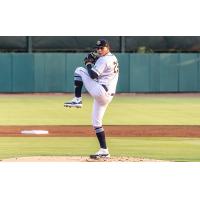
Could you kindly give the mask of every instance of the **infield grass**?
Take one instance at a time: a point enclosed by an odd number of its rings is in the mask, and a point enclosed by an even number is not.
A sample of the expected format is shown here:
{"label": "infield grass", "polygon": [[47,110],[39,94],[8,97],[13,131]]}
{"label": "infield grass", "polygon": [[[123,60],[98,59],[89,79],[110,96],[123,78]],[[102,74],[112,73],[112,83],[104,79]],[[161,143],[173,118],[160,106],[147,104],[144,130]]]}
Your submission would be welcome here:
{"label": "infield grass", "polygon": [[[114,156],[126,156],[135,157],[156,159],[160,160],[177,161],[200,161],[200,138],[192,138],[158,137],[127,137],[123,138],[113,137],[108,137],[107,140],[111,155]],[[34,156],[87,156],[92,153],[96,151],[98,147],[97,139],[94,137],[0,137],[0,159],[15,157]]]}
{"label": "infield grass", "polygon": [[[107,110],[104,119],[104,124],[107,125],[200,125],[200,97],[175,96],[155,95],[116,95]],[[83,109],[69,108],[64,108],[63,105],[64,102],[71,99],[73,95],[72,94],[62,95],[46,95],[0,95],[0,125],[91,125],[92,99],[90,96],[83,94]]]}

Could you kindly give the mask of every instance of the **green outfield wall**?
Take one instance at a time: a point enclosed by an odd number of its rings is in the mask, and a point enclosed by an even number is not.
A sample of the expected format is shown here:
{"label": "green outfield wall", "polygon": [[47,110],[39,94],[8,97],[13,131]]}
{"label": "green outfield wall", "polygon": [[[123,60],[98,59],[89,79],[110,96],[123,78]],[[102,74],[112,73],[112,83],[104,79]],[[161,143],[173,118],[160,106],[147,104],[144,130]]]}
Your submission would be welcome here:
{"label": "green outfield wall", "polygon": [[[159,54],[155,53],[149,54],[125,53],[115,53],[119,60],[120,68],[120,75],[117,92],[200,92],[200,53],[176,53],[172,54],[166,53]],[[74,71],[77,66],[82,66],[85,53],[0,53],[0,92],[3,93],[28,92],[73,92],[74,89],[73,84],[73,75]]]}

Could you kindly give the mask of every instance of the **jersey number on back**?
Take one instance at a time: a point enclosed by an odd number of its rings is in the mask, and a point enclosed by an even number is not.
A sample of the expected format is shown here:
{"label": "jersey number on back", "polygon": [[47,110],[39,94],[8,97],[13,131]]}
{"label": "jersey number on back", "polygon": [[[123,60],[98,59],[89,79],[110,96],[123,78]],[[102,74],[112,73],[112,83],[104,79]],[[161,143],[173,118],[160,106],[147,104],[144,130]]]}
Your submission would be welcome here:
{"label": "jersey number on back", "polygon": [[114,73],[118,73],[119,72],[118,63],[117,62],[113,62],[114,68]]}

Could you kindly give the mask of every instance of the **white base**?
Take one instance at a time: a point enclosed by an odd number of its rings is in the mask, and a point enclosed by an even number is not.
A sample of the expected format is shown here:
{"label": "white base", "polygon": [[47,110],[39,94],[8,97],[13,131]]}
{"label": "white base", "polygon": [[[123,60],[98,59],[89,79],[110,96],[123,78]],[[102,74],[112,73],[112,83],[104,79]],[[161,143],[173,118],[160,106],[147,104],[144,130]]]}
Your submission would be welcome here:
{"label": "white base", "polygon": [[23,130],[22,129],[21,134],[48,134],[48,131],[46,130]]}

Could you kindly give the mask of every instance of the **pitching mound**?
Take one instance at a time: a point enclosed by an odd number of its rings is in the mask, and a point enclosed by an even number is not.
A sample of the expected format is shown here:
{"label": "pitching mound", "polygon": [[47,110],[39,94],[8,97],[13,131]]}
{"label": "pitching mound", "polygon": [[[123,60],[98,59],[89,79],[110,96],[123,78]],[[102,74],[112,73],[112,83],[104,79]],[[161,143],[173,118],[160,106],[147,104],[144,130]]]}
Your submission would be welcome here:
{"label": "pitching mound", "polygon": [[31,157],[24,157],[12,158],[1,160],[4,162],[164,162],[161,160],[147,159],[143,158],[125,157],[113,157],[109,158],[93,159],[88,158],[90,157],[72,156],[35,156]]}

